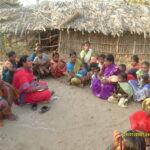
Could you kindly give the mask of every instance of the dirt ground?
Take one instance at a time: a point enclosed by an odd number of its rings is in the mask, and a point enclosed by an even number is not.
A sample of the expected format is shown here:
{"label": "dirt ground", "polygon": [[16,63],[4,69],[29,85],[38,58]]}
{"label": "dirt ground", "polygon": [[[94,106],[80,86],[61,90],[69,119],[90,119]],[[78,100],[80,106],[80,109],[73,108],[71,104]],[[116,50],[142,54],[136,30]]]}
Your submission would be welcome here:
{"label": "dirt ground", "polygon": [[18,120],[15,122],[5,121],[5,126],[0,129],[0,150],[104,150],[112,141],[112,134],[113,130],[117,129],[124,132],[130,128],[129,115],[141,108],[140,104],[135,103],[131,103],[127,109],[118,107],[117,104],[109,104],[107,101],[99,99],[93,96],[88,86],[83,89],[78,87],[70,86],[65,83],[65,79],[47,79],[48,84],[50,89],[54,89],[59,99],[50,103],[51,107],[50,111],[44,114],[40,114],[38,109],[37,111],[31,111],[30,105],[19,107],[14,105],[13,109],[14,113],[18,115]]}

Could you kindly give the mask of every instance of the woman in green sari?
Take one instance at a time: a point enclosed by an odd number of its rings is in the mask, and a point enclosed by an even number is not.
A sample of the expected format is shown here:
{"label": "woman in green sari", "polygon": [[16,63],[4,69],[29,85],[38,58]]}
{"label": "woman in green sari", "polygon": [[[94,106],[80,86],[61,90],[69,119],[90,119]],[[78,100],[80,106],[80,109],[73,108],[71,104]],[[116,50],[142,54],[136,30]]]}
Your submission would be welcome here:
{"label": "woman in green sari", "polygon": [[67,68],[68,82],[69,80],[70,84],[77,85],[81,84],[81,79],[75,75],[79,72],[79,71],[82,64],[82,62],[78,59],[77,58],[76,52],[72,52],[71,54],[70,52],[70,60],[67,64]]}

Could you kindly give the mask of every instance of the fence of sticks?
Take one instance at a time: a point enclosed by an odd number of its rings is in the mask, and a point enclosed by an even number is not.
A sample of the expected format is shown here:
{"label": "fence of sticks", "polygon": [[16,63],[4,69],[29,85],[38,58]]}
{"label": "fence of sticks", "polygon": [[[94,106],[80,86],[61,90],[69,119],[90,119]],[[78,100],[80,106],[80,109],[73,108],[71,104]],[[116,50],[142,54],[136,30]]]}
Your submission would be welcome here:
{"label": "fence of sticks", "polygon": [[81,51],[82,48],[82,44],[85,40],[89,40],[91,44],[92,49],[94,50],[96,54],[104,54],[111,53],[115,55],[117,57],[121,59],[127,58],[130,57],[135,54],[139,56],[141,60],[148,60],[149,62],[150,56],[150,38],[144,38],[144,36],[142,35],[134,34],[132,35],[131,33],[127,32],[122,35],[123,36],[118,37],[114,37],[110,35],[106,36],[102,34],[98,34],[83,32],[85,33],[80,32],[76,31],[78,32],[70,31],[69,33],[66,31],[61,31],[60,35],[59,48],[61,52],[68,53],[71,51],[76,51],[78,54],[80,50]]}

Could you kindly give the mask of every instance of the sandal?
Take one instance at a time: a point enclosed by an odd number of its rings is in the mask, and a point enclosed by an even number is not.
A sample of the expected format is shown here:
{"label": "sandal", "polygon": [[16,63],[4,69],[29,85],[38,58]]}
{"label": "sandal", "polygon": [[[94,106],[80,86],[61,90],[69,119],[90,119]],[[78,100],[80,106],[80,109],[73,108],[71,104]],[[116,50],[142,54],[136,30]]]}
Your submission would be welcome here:
{"label": "sandal", "polygon": [[35,111],[37,110],[37,104],[33,104],[32,106],[32,110]]}
{"label": "sandal", "polygon": [[46,106],[43,106],[42,108],[41,106],[40,113],[44,113],[48,111],[49,111],[50,107]]}

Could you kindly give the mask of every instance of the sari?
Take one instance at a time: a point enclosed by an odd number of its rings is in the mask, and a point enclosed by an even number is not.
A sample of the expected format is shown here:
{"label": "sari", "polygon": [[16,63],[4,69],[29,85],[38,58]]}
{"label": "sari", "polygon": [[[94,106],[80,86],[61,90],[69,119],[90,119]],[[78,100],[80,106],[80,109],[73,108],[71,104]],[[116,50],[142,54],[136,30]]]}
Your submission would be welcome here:
{"label": "sari", "polygon": [[[112,95],[116,89],[116,85],[111,83],[108,83],[104,85],[103,86],[101,82],[98,78],[94,78],[92,81],[92,85],[91,90],[92,88],[92,93],[96,96],[103,99],[108,99],[108,97],[112,96]],[[118,69],[117,65],[113,64],[109,66],[104,68],[103,70],[104,78],[108,78],[114,75],[118,75],[120,72],[119,67]]]}
{"label": "sari", "polygon": [[2,85],[0,87],[0,113],[3,115],[11,115],[12,113],[11,109],[13,101],[17,100],[19,97],[18,91],[11,85],[9,83],[2,81]]}
{"label": "sari", "polygon": [[77,77],[73,77],[73,79],[69,73],[69,71],[73,71],[75,74],[79,74],[77,73],[81,70],[80,69],[82,62],[78,59],[77,59],[74,65],[70,62],[67,63],[67,74],[69,81],[70,79],[71,84],[80,84],[81,82],[81,80]]}
{"label": "sari", "polygon": [[64,62],[60,59],[57,61],[59,62],[57,62],[52,59],[51,62],[51,69],[50,67],[52,76],[56,77],[60,77],[64,75],[63,73],[66,71],[66,66]]}
{"label": "sari", "polygon": [[134,101],[140,102],[141,101],[149,97],[150,97],[150,83],[145,84],[142,88],[139,88],[138,86],[138,82],[134,81],[135,80],[130,80],[129,83],[131,86],[133,90],[133,97]]}
{"label": "sari", "polygon": [[14,72],[11,72],[9,69],[9,67],[13,68],[17,68],[17,64],[15,60],[14,62],[7,61],[6,62],[4,65],[2,72],[2,80],[7,82],[11,84],[13,79]]}
{"label": "sari", "polygon": [[138,130],[144,132],[150,132],[150,117],[147,117],[145,112],[143,111],[138,111],[136,112],[130,116],[130,123],[132,130]]}
{"label": "sari", "polygon": [[36,82],[34,79],[33,73],[31,69],[29,70],[23,68],[19,68],[15,73],[14,75],[13,84],[16,89],[18,89],[20,96],[18,100],[14,102],[17,104],[22,104],[29,103],[33,104],[44,101],[48,101],[51,97],[51,92],[49,90],[45,90],[41,91],[31,92],[31,89],[38,86],[47,85],[47,83],[45,82]]}

